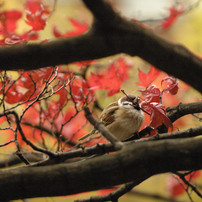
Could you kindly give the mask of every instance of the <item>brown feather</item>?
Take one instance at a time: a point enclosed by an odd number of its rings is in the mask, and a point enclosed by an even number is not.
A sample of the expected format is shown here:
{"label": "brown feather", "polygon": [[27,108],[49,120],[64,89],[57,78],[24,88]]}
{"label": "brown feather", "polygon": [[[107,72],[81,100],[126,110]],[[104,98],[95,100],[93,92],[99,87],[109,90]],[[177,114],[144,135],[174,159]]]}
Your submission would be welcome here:
{"label": "brown feather", "polygon": [[[110,104],[103,110],[101,115],[99,119],[98,120],[98,121],[103,123],[106,126],[110,124],[114,121],[115,117],[114,119],[114,114],[115,112],[119,107],[117,102],[114,102]],[[87,134],[80,138],[79,141],[83,140],[94,134],[98,134],[100,132],[94,128],[95,129],[93,129]]]}
{"label": "brown feather", "polygon": [[112,103],[105,108],[102,113],[99,119],[100,123],[101,122],[106,126],[110,124],[114,121],[115,117],[114,119],[114,114],[119,107],[117,102],[114,102]]}

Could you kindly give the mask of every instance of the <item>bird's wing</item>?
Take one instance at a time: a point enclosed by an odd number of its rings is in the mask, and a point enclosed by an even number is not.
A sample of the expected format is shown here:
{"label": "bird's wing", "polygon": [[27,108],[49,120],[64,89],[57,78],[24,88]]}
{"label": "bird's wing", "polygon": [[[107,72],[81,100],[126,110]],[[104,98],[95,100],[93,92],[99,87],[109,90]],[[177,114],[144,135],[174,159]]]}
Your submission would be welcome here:
{"label": "bird's wing", "polygon": [[117,102],[113,102],[115,103],[112,103],[105,108],[102,113],[99,119],[100,123],[101,122],[106,126],[112,123],[114,120],[115,119],[114,114],[119,107]]}
{"label": "bird's wing", "polygon": [[[112,103],[105,108],[102,113],[99,119],[97,120],[102,123],[106,126],[110,124],[114,121],[115,117],[114,119],[114,114],[119,107],[117,102],[113,102],[115,103]],[[82,137],[77,141],[79,141],[83,140],[91,136],[92,135],[99,133],[99,131],[94,128],[93,130],[92,130],[87,134]]]}

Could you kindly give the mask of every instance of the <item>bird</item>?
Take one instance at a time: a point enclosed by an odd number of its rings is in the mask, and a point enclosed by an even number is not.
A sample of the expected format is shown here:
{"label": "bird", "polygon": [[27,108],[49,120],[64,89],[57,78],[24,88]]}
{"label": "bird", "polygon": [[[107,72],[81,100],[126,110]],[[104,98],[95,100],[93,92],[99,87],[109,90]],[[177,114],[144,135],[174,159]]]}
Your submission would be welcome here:
{"label": "bird", "polygon": [[[117,101],[110,104],[103,110],[99,119],[97,120],[100,122],[116,137],[121,141],[123,141],[131,137],[134,133],[138,132],[143,123],[144,119],[144,114],[140,107],[139,103],[139,99],[136,95],[130,94],[126,94],[126,95],[122,97]],[[79,141],[83,140],[95,134],[99,134],[99,131],[94,128],[90,132],[79,139]]]}

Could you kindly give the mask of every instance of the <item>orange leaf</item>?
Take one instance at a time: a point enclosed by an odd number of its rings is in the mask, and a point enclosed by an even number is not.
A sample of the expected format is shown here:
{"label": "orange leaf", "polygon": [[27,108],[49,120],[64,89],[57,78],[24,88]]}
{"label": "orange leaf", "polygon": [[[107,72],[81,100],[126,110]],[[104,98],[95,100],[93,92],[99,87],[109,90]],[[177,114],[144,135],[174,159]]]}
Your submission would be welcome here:
{"label": "orange leaf", "polygon": [[132,65],[126,62],[124,58],[119,58],[119,59],[112,63],[107,68],[107,70],[108,71],[96,73],[98,74],[91,73],[91,78],[93,78],[89,80],[89,82],[91,85],[92,86],[98,86],[99,88],[100,89],[109,91],[107,96],[111,96],[121,91],[120,90],[120,89],[123,82],[129,78],[128,70],[132,67]]}
{"label": "orange leaf", "polygon": [[149,85],[160,75],[161,71],[157,69],[153,66],[151,66],[150,71],[146,74],[139,69],[138,68],[139,72],[139,77],[140,83],[135,83],[140,86],[147,87]]}

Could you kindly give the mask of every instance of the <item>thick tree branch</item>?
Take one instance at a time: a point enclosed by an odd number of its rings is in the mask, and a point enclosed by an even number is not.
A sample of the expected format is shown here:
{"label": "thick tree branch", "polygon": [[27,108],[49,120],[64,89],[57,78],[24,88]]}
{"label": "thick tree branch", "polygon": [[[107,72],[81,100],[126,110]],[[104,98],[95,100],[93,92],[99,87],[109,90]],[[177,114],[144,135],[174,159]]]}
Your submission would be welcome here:
{"label": "thick tree branch", "polygon": [[[106,2],[101,0],[97,0],[96,3],[92,0],[85,0],[84,2],[91,10],[97,19],[88,33],[85,34],[78,37],[58,40],[43,44],[31,44],[0,48],[1,65],[0,69],[12,70],[21,69],[28,70],[48,66],[52,66],[60,64],[66,64],[77,61],[96,59],[120,53],[126,53],[132,56],[138,56],[142,58],[158,68],[186,82],[198,90],[202,92],[201,80],[200,75],[202,75],[202,61],[182,46],[170,43],[154,34],[151,30],[143,28],[142,26],[135,22],[130,22],[122,18],[112,10]],[[97,4],[99,4],[99,8],[103,8],[98,10]]]}
{"label": "thick tree branch", "polygon": [[104,2],[103,0],[99,0],[95,1],[91,0],[83,0],[83,1],[88,8],[88,9],[92,11],[93,14],[96,19],[103,23],[107,23],[108,25],[109,21],[109,18],[112,22],[113,21],[118,18],[119,20],[120,16],[117,15],[109,4]]}
{"label": "thick tree branch", "polygon": [[[202,144],[202,138],[193,139],[190,138],[186,139],[165,140],[150,142],[142,142],[128,145],[121,150],[115,153],[98,157],[93,159],[70,164],[61,164],[52,166],[38,167],[24,167],[13,169],[12,172],[7,170],[0,172],[0,190],[1,200],[6,200],[44,196],[66,195],[105,188],[120,184],[129,182],[132,180],[138,184],[147,178],[155,174],[180,170],[196,170],[202,168],[202,163],[201,158],[202,152],[201,148]],[[8,190],[12,190],[12,192],[8,192]],[[34,178],[33,176],[38,176]]]}
{"label": "thick tree branch", "polygon": [[[46,159],[42,161],[32,165],[33,166],[38,166],[51,165],[64,162],[67,162],[72,159],[76,158],[75,162],[76,161],[82,160],[77,157],[84,158],[82,157],[87,157],[95,155],[102,155],[107,153],[114,152],[115,150],[114,146],[111,144],[98,144],[98,145],[90,147],[83,148],[79,148],[75,150],[72,150],[67,152],[59,153],[53,157],[49,158]],[[200,136],[202,133],[202,127],[200,126],[201,127],[190,128],[186,130],[184,130],[168,133],[158,134],[154,136],[142,139],[123,142],[124,146],[131,144],[140,142],[157,141],[165,139],[174,139],[192,137]]]}
{"label": "thick tree branch", "polygon": [[171,107],[169,107],[166,109],[168,118],[173,122],[180,118],[181,117],[188,114],[201,113],[202,111],[202,102],[196,102],[192,103],[183,103],[185,104],[179,103],[178,105]]}

